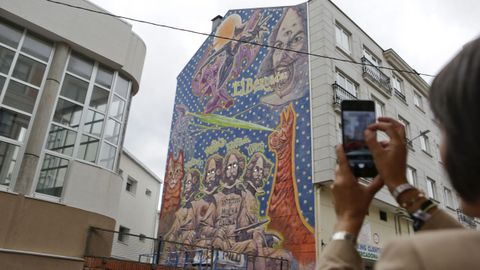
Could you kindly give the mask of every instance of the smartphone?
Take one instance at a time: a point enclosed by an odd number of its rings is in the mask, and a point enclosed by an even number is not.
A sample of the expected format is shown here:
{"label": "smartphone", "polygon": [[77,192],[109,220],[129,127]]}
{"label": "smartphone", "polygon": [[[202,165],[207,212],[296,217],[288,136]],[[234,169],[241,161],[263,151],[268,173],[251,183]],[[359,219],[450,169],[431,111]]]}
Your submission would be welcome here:
{"label": "smartphone", "polygon": [[373,177],[377,175],[377,171],[370,151],[367,146],[365,141],[364,132],[369,125],[375,122],[376,118],[375,109],[375,103],[370,100],[345,100],[341,102],[342,131],[343,147],[350,167],[354,176],[357,177]]}

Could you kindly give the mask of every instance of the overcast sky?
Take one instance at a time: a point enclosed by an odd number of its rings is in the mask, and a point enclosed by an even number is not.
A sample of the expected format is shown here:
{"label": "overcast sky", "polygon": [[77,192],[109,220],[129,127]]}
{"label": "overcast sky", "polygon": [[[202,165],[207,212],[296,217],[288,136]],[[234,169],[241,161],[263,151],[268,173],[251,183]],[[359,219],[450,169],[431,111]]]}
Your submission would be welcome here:
{"label": "overcast sky", "polygon": [[[461,47],[466,42],[479,35],[480,27],[480,0],[404,0],[400,1],[382,0],[331,0],[384,49],[392,48],[413,68],[422,73],[435,74]],[[176,85],[176,77],[207,37],[198,35],[132,22],[133,30],[145,41],[147,52],[139,93],[133,98],[124,146],[163,180]],[[212,0],[177,0],[173,1],[159,0],[89,0],[114,14],[207,33],[211,31],[211,19],[217,15],[223,15],[230,9],[295,5],[306,1],[280,0],[273,1],[247,0],[228,1]]]}

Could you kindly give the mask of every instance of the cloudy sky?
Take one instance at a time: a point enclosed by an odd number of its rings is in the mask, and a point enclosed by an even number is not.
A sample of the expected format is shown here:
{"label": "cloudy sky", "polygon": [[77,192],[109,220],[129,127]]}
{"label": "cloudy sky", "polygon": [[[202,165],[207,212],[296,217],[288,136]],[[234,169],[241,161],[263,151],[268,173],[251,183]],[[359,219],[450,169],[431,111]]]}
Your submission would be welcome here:
{"label": "cloudy sky", "polygon": [[[331,0],[384,49],[392,48],[413,68],[422,73],[435,74],[461,47],[466,42],[479,35],[480,27],[480,1],[472,0],[404,0],[400,1],[384,0]],[[139,92],[133,99],[125,141],[125,147],[154,172],[163,179],[164,173],[176,85],[176,77],[207,37],[198,35],[132,22],[133,30],[146,42],[147,52],[143,74]],[[278,0],[274,1],[246,0],[229,1],[223,0],[177,0],[173,1],[159,0],[89,0],[114,14],[207,33],[211,31],[211,19],[217,15],[223,15],[230,9],[292,5],[304,2],[296,0]]]}

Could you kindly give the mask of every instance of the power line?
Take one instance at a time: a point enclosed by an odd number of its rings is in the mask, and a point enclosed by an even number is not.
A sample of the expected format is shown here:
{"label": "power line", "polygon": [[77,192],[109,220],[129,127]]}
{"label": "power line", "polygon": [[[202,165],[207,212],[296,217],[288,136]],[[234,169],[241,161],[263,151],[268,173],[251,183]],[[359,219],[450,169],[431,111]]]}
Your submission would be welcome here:
{"label": "power line", "polygon": [[53,0],[46,0],[44,1],[73,8],[99,14],[117,18],[155,26],[189,33],[228,40],[267,48],[286,51],[321,58],[348,63],[365,66],[370,66],[382,69],[400,72],[426,76],[431,77],[435,77],[435,75],[428,74],[424,73],[420,73],[414,70],[402,70],[389,67],[380,66],[376,66],[372,64],[358,62],[351,60],[343,59],[330,56],[323,55],[290,49],[286,48],[282,48],[271,45],[266,44],[262,44],[250,41],[243,40],[206,33],[192,30],[148,21],[114,14],[78,6],[66,3]]}

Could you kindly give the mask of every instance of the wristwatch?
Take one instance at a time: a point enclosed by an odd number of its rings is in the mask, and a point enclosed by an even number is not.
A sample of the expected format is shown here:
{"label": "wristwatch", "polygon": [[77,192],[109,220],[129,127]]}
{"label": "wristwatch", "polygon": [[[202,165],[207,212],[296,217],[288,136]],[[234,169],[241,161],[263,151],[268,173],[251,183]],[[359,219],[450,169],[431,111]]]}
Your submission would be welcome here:
{"label": "wristwatch", "polygon": [[393,197],[398,201],[398,196],[404,192],[411,189],[414,189],[415,187],[408,183],[404,183],[396,187],[395,188],[392,192]]}
{"label": "wristwatch", "polygon": [[333,234],[331,238],[332,241],[337,240],[345,240],[349,241],[353,244],[356,245],[356,237],[352,234],[348,232],[344,231],[338,231]]}

